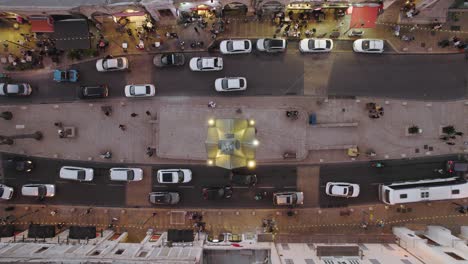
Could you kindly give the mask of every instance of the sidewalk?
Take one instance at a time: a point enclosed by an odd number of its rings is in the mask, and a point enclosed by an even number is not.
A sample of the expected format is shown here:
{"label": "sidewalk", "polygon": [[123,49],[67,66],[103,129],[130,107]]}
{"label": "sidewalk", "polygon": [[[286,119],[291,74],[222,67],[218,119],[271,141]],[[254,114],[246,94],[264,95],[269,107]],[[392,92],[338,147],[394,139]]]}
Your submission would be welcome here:
{"label": "sidewalk", "polygon": [[[133,208],[103,208],[93,207],[90,212],[86,213],[90,207],[35,205],[16,205],[14,211],[7,212],[3,210],[7,205],[1,205],[1,216],[14,215],[17,220],[14,225],[26,228],[30,223],[51,224],[65,223],[65,225],[96,226],[97,230],[106,229],[111,222],[113,222],[118,232],[129,232],[129,242],[133,241],[138,242],[145,236],[147,230],[151,228],[158,232],[166,231],[170,228],[182,229],[186,228],[191,229],[193,225],[192,221],[186,216],[186,212],[201,212],[208,232],[215,234],[226,232],[237,234],[246,233],[262,233],[264,228],[261,228],[262,219],[274,219],[277,227],[276,242],[287,241],[294,235],[295,240],[314,239],[314,235],[319,236],[323,234],[341,234],[340,238],[365,235],[367,238],[380,235],[391,234],[392,226],[411,226],[412,228],[429,224],[445,226],[455,232],[459,232],[459,226],[466,224],[468,214],[460,214],[455,210],[456,206],[449,202],[436,202],[425,204],[421,203],[404,206],[387,207],[382,204],[368,206],[356,206],[351,208],[315,209],[305,209],[297,208],[293,209],[293,216],[287,216],[288,208],[252,210],[240,209],[235,210],[217,209],[183,209]],[[359,226],[364,222],[368,224],[368,228],[364,229]],[[378,227],[377,223],[383,220],[384,227]],[[341,215],[348,212],[349,216]],[[112,221],[112,217],[119,220]],[[56,210],[56,214],[50,214]],[[404,212],[400,212],[403,207]]]}
{"label": "sidewalk", "polygon": [[[101,152],[112,151],[111,162],[148,164],[165,163],[206,163],[205,145],[208,118],[244,118],[256,120],[257,138],[260,142],[256,157],[258,164],[275,163],[294,163],[313,164],[370,160],[364,153],[372,149],[377,155],[372,159],[394,159],[420,157],[468,152],[468,146],[461,136],[449,141],[455,145],[449,145],[439,139],[441,126],[454,125],[457,131],[468,133],[465,123],[468,112],[468,101],[442,102],[403,101],[362,98],[355,100],[340,100],[316,99],[293,97],[238,97],[234,103],[229,97],[216,98],[217,108],[207,108],[207,102],[214,99],[202,97],[181,98],[176,101],[167,97],[157,97],[147,100],[139,100],[138,104],[127,104],[131,99],[108,100],[105,104],[97,102],[88,103],[84,102],[19,106],[1,106],[0,111],[11,111],[14,116],[13,120],[4,122],[2,134],[8,136],[33,133],[40,130],[44,136],[41,141],[30,139],[17,139],[14,145],[0,145],[0,151],[43,157],[76,160],[103,161],[99,156]],[[385,108],[385,115],[378,119],[370,119],[364,105],[368,102],[374,102]],[[54,122],[62,122],[64,126],[76,127],[76,138],[59,138]],[[346,149],[358,145],[362,154],[355,158],[347,157]],[[299,111],[299,120],[288,119],[284,112],[293,107]],[[423,134],[407,136],[404,131],[414,125],[421,129]],[[318,125],[312,126],[307,123],[310,113],[316,113]],[[283,152],[296,152],[297,159],[283,160]],[[149,147],[157,149],[157,157],[148,157],[145,150]],[[100,108],[105,105],[113,108],[111,116],[106,116]],[[118,128],[121,123],[128,128],[124,131]],[[131,113],[139,114],[132,118]],[[150,116],[144,113],[149,110]]]}

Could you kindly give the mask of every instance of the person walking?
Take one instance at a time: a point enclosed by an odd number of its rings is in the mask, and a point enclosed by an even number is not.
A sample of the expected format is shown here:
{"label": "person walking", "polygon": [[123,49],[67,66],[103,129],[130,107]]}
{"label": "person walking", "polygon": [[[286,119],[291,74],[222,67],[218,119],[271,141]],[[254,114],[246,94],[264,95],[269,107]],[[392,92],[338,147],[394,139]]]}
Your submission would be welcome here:
{"label": "person walking", "polygon": [[200,34],[198,29],[195,25],[194,29],[197,34]]}

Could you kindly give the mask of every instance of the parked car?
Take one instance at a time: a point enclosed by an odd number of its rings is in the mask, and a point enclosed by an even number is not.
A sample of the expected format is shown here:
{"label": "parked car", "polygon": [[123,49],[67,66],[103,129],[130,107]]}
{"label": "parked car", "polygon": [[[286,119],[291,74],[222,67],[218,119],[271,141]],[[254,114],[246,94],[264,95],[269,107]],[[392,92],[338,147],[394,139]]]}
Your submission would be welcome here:
{"label": "parked car", "polygon": [[77,82],[78,80],[79,75],[77,70],[72,69],[68,70],[61,70],[55,69],[53,75],[53,80],[57,82]]}
{"label": "parked car", "polygon": [[12,189],[14,188],[1,184],[0,185],[0,199],[6,200],[10,200],[12,198],[14,190]]}
{"label": "parked car", "polygon": [[318,53],[323,52],[330,52],[333,48],[333,40],[331,39],[319,38],[308,38],[301,40],[299,44],[299,50],[302,52]]}
{"label": "parked car", "polygon": [[468,171],[468,162],[464,161],[456,161],[450,160],[446,162],[446,169],[449,174],[464,173]]}
{"label": "parked car", "polygon": [[233,190],[231,186],[226,186],[222,187],[205,187],[202,189],[202,193],[204,200],[209,200],[228,199],[232,197]]}
{"label": "parked car", "polygon": [[358,39],[353,42],[353,49],[355,52],[364,53],[383,53],[384,49],[384,40],[376,39]]}
{"label": "parked car", "polygon": [[152,84],[143,84],[135,85],[131,84],[133,85],[126,85],[125,88],[125,96],[128,97],[150,97],[155,95],[155,86]]}
{"label": "parked car", "polygon": [[30,196],[42,198],[47,197],[51,197],[55,196],[55,185],[51,184],[27,184],[22,186],[21,192],[23,196]]}
{"label": "parked car", "polygon": [[222,54],[239,54],[250,53],[252,50],[252,44],[250,40],[246,39],[238,39],[234,40],[225,40],[221,41],[220,46],[220,50]]}
{"label": "parked car", "polygon": [[155,192],[149,193],[149,200],[152,204],[165,205],[171,205],[179,203],[180,199],[180,194],[177,192],[171,192],[166,191],[162,192]]}
{"label": "parked car", "polygon": [[223,59],[220,57],[195,57],[190,60],[190,66],[189,64],[191,70],[194,71],[219,71],[223,69]]}
{"label": "parked car", "polygon": [[232,173],[230,176],[230,182],[235,185],[248,186],[255,186],[257,183],[257,176],[254,174],[242,174]]}
{"label": "parked car", "polygon": [[328,182],[326,185],[326,194],[330,196],[343,197],[349,198],[350,197],[356,197],[359,195],[360,189],[359,185],[357,184],[342,182]]}
{"label": "parked car", "polygon": [[160,54],[156,55],[153,59],[153,64],[158,67],[182,66],[185,64],[185,58],[184,54],[180,53],[167,53],[165,54]]}
{"label": "parked car", "polygon": [[207,236],[207,241],[213,243],[220,243],[225,242],[226,237],[225,234],[221,233],[216,236],[211,234]]}
{"label": "parked car", "polygon": [[108,89],[107,85],[99,85],[95,86],[81,86],[79,92],[78,96],[82,99],[102,98],[104,98],[108,96]]}
{"label": "parked car", "polygon": [[0,96],[17,97],[29,96],[32,92],[32,89],[30,85],[26,83],[15,84],[5,83],[0,83]]}
{"label": "parked car", "polygon": [[157,171],[157,179],[158,183],[186,183],[190,182],[192,178],[192,174],[191,170],[187,169],[162,169]]}
{"label": "parked car", "polygon": [[143,170],[140,168],[111,168],[110,171],[110,179],[114,181],[141,181],[143,178]]}
{"label": "parked car", "polygon": [[34,164],[31,160],[24,158],[18,157],[14,157],[16,158],[12,158],[5,161],[5,167],[13,169],[19,172],[31,172],[34,168]]}
{"label": "parked car", "polygon": [[257,43],[257,49],[261,51],[264,51],[270,53],[282,52],[286,51],[287,43],[286,39],[272,38],[264,38],[262,39],[258,39],[256,45]]}
{"label": "parked car", "polygon": [[242,91],[246,90],[247,86],[247,83],[246,78],[242,77],[225,77],[223,78],[219,78],[215,80],[215,90],[219,92]]}
{"label": "parked car", "polygon": [[92,181],[93,179],[94,170],[91,168],[78,167],[70,166],[63,166],[60,170],[59,176],[63,179],[73,180],[80,181]]}
{"label": "parked car", "polygon": [[126,70],[129,68],[129,64],[127,58],[123,57],[119,57],[115,58],[106,58],[97,60],[96,65],[97,70],[98,72],[117,71]]}
{"label": "parked car", "polygon": [[273,201],[274,205],[292,205],[303,204],[304,200],[304,196],[303,192],[278,192],[273,194]]}

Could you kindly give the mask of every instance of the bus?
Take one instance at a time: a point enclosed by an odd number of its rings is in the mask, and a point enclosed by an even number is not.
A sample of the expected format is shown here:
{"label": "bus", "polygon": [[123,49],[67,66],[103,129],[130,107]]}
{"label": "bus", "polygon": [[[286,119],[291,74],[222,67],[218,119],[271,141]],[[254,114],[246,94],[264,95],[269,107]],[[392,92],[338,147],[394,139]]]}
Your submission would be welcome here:
{"label": "bus", "polygon": [[379,198],[383,203],[391,205],[416,202],[442,200],[468,198],[468,183],[465,179],[457,177],[451,177],[449,178],[440,178],[436,179],[402,182],[387,184],[379,184]]}

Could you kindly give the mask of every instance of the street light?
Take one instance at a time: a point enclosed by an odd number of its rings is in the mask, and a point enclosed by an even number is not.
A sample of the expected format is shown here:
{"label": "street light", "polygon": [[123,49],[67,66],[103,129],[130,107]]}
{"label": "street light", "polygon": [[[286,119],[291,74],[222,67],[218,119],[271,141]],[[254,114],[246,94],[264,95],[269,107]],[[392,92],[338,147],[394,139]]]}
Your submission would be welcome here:
{"label": "street light", "polygon": [[250,121],[249,119],[249,124],[250,126],[254,126],[255,124],[255,120],[251,119]]}
{"label": "street light", "polygon": [[213,119],[209,119],[208,122],[209,127],[210,126],[214,126],[215,124],[215,120]]}
{"label": "street light", "polygon": [[253,169],[251,168],[255,168],[256,164],[255,160],[249,160],[247,163],[247,167]]}
{"label": "street light", "polygon": [[214,165],[214,161],[212,159],[208,159],[207,161],[207,165],[210,166]]}

